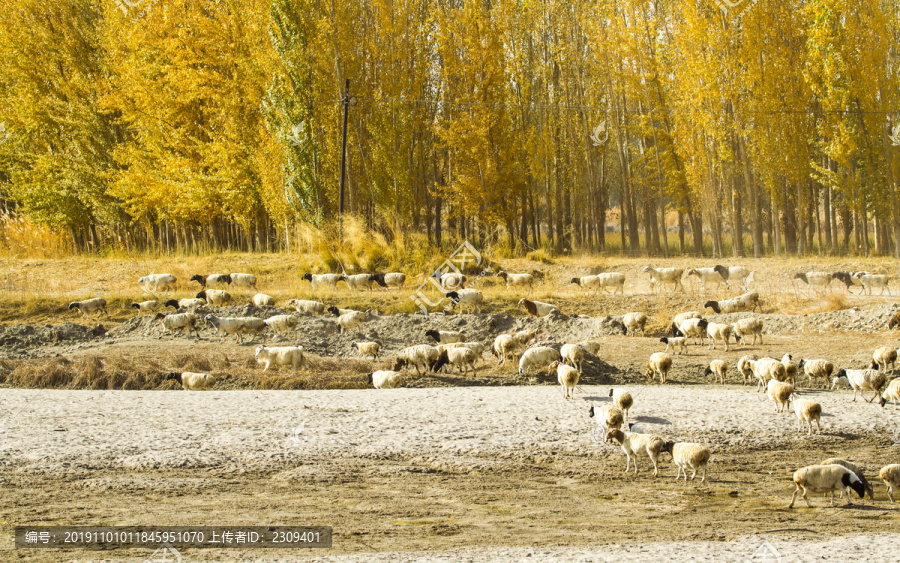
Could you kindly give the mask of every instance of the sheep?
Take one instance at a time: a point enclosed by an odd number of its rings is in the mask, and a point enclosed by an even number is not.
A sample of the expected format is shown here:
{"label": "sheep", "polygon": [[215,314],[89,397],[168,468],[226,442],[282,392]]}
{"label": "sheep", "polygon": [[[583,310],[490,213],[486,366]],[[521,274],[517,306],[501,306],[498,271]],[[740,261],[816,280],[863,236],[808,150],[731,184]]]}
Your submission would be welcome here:
{"label": "sheep", "polygon": [[264,322],[268,327],[283,337],[284,337],[287,332],[292,331],[296,329],[299,321],[298,318],[292,315],[287,314],[285,315],[275,315],[266,319]]}
{"label": "sheep", "polygon": [[623,324],[625,325],[626,329],[631,331],[634,337],[639,329],[644,337],[645,332],[645,328],[648,318],[646,314],[641,312],[633,312],[623,315]]}
{"label": "sheep", "polygon": [[601,344],[598,342],[589,340],[578,343],[578,346],[581,347],[584,352],[592,354],[596,356],[600,352]]}
{"label": "sheep", "polygon": [[199,299],[204,299],[209,304],[215,306],[222,306],[228,303],[232,300],[231,294],[224,290],[206,289],[205,290],[198,292],[195,297]]}
{"label": "sheep", "polygon": [[730,288],[730,282],[734,280],[738,280],[739,284],[742,289],[748,289],[748,278],[752,272],[749,271],[746,267],[740,266],[729,266],[731,267],[716,266],[715,269],[724,279],[726,283],[726,288]]}
{"label": "sheep", "polygon": [[586,289],[593,288],[596,292],[603,288],[606,294],[606,288],[613,288],[612,294],[620,293],[624,295],[624,286],[626,278],[623,273],[615,272],[608,272],[595,275],[586,276],[579,278],[573,278],[571,283],[575,283]]}
{"label": "sheep", "polygon": [[793,363],[791,354],[785,354],[781,361],[785,368],[785,373],[784,378],[780,381],[789,381],[795,385],[798,372],[798,365]]}
{"label": "sheep", "polygon": [[201,298],[185,298],[177,300],[171,299],[164,303],[164,307],[172,307],[176,309],[194,309],[206,305],[206,300]]}
{"label": "sheep", "polygon": [[167,292],[174,289],[177,282],[177,277],[171,274],[163,273],[165,274],[152,274],[139,278],[138,283],[140,286],[144,286],[145,291],[155,292],[160,291]]}
{"label": "sheep", "polygon": [[317,289],[320,287],[329,287],[335,290],[337,282],[341,279],[341,275],[328,273],[326,274],[313,274],[306,272],[301,278],[301,280],[305,280],[310,282],[313,289]]}
{"label": "sheep", "polygon": [[893,495],[894,488],[900,486],[900,464],[891,464],[880,468],[879,476],[884,482],[887,488],[887,493],[892,504],[895,503]]}
{"label": "sheep", "polygon": [[685,354],[687,354],[688,349],[686,337],[664,337],[660,338],[660,342],[666,344],[665,352],[669,353],[670,347],[677,354],[679,349]]}
{"label": "sheep", "polygon": [[888,401],[894,401],[894,409],[896,412],[898,400],[900,402],[900,379],[892,379],[887,387],[882,393],[880,403],[883,408]]}
{"label": "sheep", "polygon": [[399,353],[392,370],[397,371],[406,366],[411,366],[415,367],[417,375],[420,375],[419,366],[423,365],[426,374],[431,373],[432,367],[439,357],[441,353],[437,348],[429,345],[415,345],[401,350]]}
{"label": "sheep", "polygon": [[442,273],[438,271],[431,276],[436,278],[441,285],[446,290],[453,290],[457,291],[465,289],[465,284],[468,278],[465,274],[459,273]]}
{"label": "sheep", "polygon": [[610,389],[609,396],[612,397],[616,406],[624,415],[624,419],[627,420],[630,409],[633,405],[633,398],[631,394],[623,389],[619,388]]}
{"label": "sheep", "polygon": [[375,389],[390,389],[400,387],[402,383],[402,373],[396,371],[386,370],[378,370],[367,375],[367,382],[373,385]]}
{"label": "sheep", "polygon": [[702,313],[698,311],[690,311],[688,312],[683,312],[676,315],[673,319],[673,324],[676,326],[680,326],[685,320],[690,319],[702,319],[703,317]]}
{"label": "sheep", "polygon": [[891,329],[895,327],[896,326],[900,326],[900,311],[899,311],[893,315],[888,324],[888,328]]}
{"label": "sheep", "polygon": [[372,290],[371,283],[372,283],[371,274],[355,274],[353,275],[341,275],[338,281],[342,281],[346,283],[351,292],[357,289],[365,289]]}
{"label": "sheep", "polygon": [[510,274],[502,270],[496,274],[505,281],[507,286],[507,290],[514,286],[519,287],[527,287],[530,293],[533,293],[534,277],[530,274],[526,273],[516,274]]}
{"label": "sheep", "polygon": [[443,331],[431,329],[425,332],[425,337],[431,337],[436,343],[453,343],[462,342],[465,340],[465,336],[461,332],[453,331]]}
{"label": "sheep", "polygon": [[855,401],[858,392],[865,400],[864,391],[870,390],[875,392],[874,396],[866,402],[872,402],[875,398],[879,396],[882,388],[886,382],[886,376],[878,371],[870,369],[865,370],[847,369],[842,369],[837,372],[836,377],[846,377],[854,391],[853,401]]}
{"label": "sheep", "polygon": [[107,302],[104,298],[93,298],[82,301],[71,302],[68,306],[69,310],[77,309],[84,317],[89,318],[91,313],[98,312],[97,316],[98,320],[104,313],[108,319],[109,318],[109,314],[106,308]]}
{"label": "sheep", "polygon": [[649,273],[651,279],[651,283],[674,283],[673,292],[678,290],[680,287],[683,291],[683,286],[681,280],[684,270],[679,268],[662,268],[658,269],[654,268],[650,265],[643,267],[642,272]]}
{"label": "sheep", "polygon": [[705,303],[704,308],[712,308],[714,312],[718,314],[725,313],[732,313],[750,311],[756,310],[760,308],[759,299],[759,294],[756,292],[748,292],[737,297],[720,301],[714,301],[710,300]]}
{"label": "sheep", "polygon": [[366,356],[371,355],[373,360],[377,359],[380,348],[380,343],[371,341],[363,342],[355,342],[355,341],[351,343],[351,349],[355,348],[359,353]]}
{"label": "sheep", "polygon": [[256,307],[275,307],[275,298],[267,294],[257,293],[252,297],[251,304]]}
{"label": "sheep", "polygon": [[[860,479],[850,470],[842,465],[832,464],[828,465],[815,465],[802,468],[793,473],[793,482],[797,485],[788,508],[793,508],[797,494],[802,491],[802,497],[810,508],[813,508],[807,496],[807,492],[822,493],[831,492],[831,505],[834,506],[834,491],[839,490],[843,495],[848,487],[856,491],[860,498],[864,497],[865,489]],[[847,494],[847,505],[852,505],[849,494]]]}
{"label": "sheep", "polygon": [[811,271],[804,273],[797,273],[793,279],[799,279],[801,280],[814,289],[814,291],[819,291],[815,288],[821,288],[821,290],[826,290],[830,288],[830,285],[833,279],[832,274],[819,271]]}
{"label": "sheep", "polygon": [[705,291],[707,283],[714,283],[718,286],[725,282],[725,277],[719,273],[718,268],[725,268],[721,266],[717,266],[714,268],[690,268],[684,272],[686,276],[696,275],[701,282],[701,288]]}
{"label": "sheep", "polygon": [[335,321],[340,330],[341,335],[346,331],[354,330],[361,324],[370,320],[371,316],[370,312],[365,312],[353,311],[339,316]]}
{"label": "sheep", "polygon": [[873,351],[873,359],[870,365],[870,369],[878,369],[884,373],[887,373],[887,365],[891,364],[891,373],[893,374],[895,370],[895,365],[897,358],[897,350],[892,347],[880,347]]}
{"label": "sheep", "polygon": [[563,390],[565,399],[569,399],[571,390],[571,398],[574,399],[574,391],[579,379],[579,371],[573,367],[555,360],[548,368],[548,373],[557,372],[557,379]]}
{"label": "sheep", "polygon": [[[830,458],[821,462],[820,465],[839,465],[848,469],[856,475],[860,480],[866,492],[870,499],[874,500],[874,488],[866,478],[863,473],[860,467],[853,463],[839,458]],[[840,497],[843,498],[843,492]]]}
{"label": "sheep", "polygon": [[370,282],[374,282],[383,288],[397,288],[398,290],[402,290],[406,280],[406,274],[399,272],[392,272],[394,273],[380,274],[374,274],[370,275]]}
{"label": "sheep", "polygon": [[475,365],[477,360],[477,356],[474,350],[466,347],[449,348],[441,352],[438,357],[432,368],[434,372],[440,371],[445,365],[449,364],[455,366],[458,372],[461,371],[465,377],[468,372],[470,366],[473,372],[473,377],[477,376]]}
{"label": "sheep", "polygon": [[267,327],[265,320],[254,317],[218,317],[211,314],[207,314],[205,320],[216,328],[216,333],[221,334],[226,337],[230,334],[234,334],[238,343],[243,343],[242,334],[248,334],[252,335],[251,341]]}
{"label": "sheep", "polygon": [[216,379],[212,376],[208,374],[192,372],[172,372],[167,375],[166,380],[174,380],[181,384],[184,390],[209,390],[215,385]]}
{"label": "sheep", "polygon": [[707,328],[707,332],[709,344],[708,349],[716,349],[716,343],[719,339],[724,342],[726,353],[728,350],[728,342],[731,337],[732,326],[727,324],[713,323],[708,323]]}
{"label": "sheep", "polygon": [[444,295],[451,300],[450,311],[458,305],[460,309],[460,313],[464,313],[468,310],[474,313],[480,313],[482,304],[484,299],[482,292],[475,289],[461,289],[457,291],[450,291]]}
{"label": "sheep", "polygon": [[324,303],[320,301],[291,299],[287,301],[286,305],[295,309],[298,313],[312,315],[321,315],[325,313],[325,307]]}
{"label": "sheep", "polygon": [[530,316],[537,317],[542,317],[547,315],[554,311],[558,311],[558,307],[552,304],[536,301],[531,301],[525,298],[521,298],[517,305],[524,308]]}
{"label": "sheep", "polygon": [[536,367],[544,368],[554,361],[560,359],[560,352],[553,348],[544,346],[539,346],[526,350],[520,358],[518,373],[522,374],[526,373],[529,368]]}
{"label": "sheep", "polygon": [[743,382],[742,384],[746,384],[751,381],[754,374],[751,362],[752,362],[758,359],[756,355],[745,355],[739,359],[736,365],[737,371],[741,374]]}
{"label": "sheep", "polygon": [[212,274],[207,276],[199,275],[199,274],[191,277],[189,281],[197,281],[201,287],[205,289],[212,286],[225,287],[232,283],[232,277],[228,274]]}
{"label": "sheep", "polygon": [[867,274],[859,272],[853,275],[862,283],[864,293],[871,295],[871,289],[874,287],[880,287],[881,291],[879,295],[883,295],[885,290],[887,290],[889,295],[891,294],[888,284],[890,280],[890,276],[885,275]]}
{"label": "sheep", "polygon": [[141,313],[154,312],[158,305],[158,300],[149,300],[147,301],[131,303],[131,307],[137,309],[139,314]]}
{"label": "sheep", "polygon": [[648,457],[652,461],[654,468],[653,476],[658,476],[658,466],[657,461],[660,453],[665,444],[663,440],[657,436],[649,434],[640,434],[610,429],[607,434],[607,438],[616,440],[621,446],[623,451],[627,457],[626,467],[625,472],[627,473],[630,461],[634,458],[635,473],[638,473],[637,462],[638,457]]}
{"label": "sheep", "polygon": [[449,349],[462,347],[471,349],[476,355],[477,360],[481,358],[485,350],[485,346],[479,342],[455,342],[457,343],[438,344],[436,347],[441,351]]}
{"label": "sheep", "polygon": [[570,283],[578,285],[584,289],[593,289],[595,294],[599,291],[600,283],[599,276],[595,275],[590,275],[586,276],[578,277],[573,277]]}
{"label": "sheep", "polygon": [[772,380],[781,381],[785,378],[785,369],[783,363],[772,358],[761,358],[763,359],[749,361],[750,366],[753,373],[756,377],[758,381],[757,392],[761,391],[767,388],[768,383]]}
{"label": "sheep", "polygon": [[335,317],[340,317],[340,316],[352,313],[359,313],[360,311],[349,309],[338,308],[335,306],[330,306],[326,308],[326,312],[330,314]]}
{"label": "sheep", "polygon": [[230,286],[234,288],[238,288],[248,290],[257,288],[257,279],[255,275],[247,273],[231,273],[230,276],[231,279]]}
{"label": "sheep", "polygon": [[715,381],[718,382],[721,378],[721,383],[725,384],[725,378],[727,371],[727,366],[726,362],[720,359],[713,359],[704,371],[704,376],[714,375]]}
{"label": "sheep", "polygon": [[[853,293],[851,289],[854,286],[862,286],[861,281],[853,274],[849,272],[835,272],[831,274],[833,279],[837,279],[844,284],[847,291],[852,294]],[[868,273],[866,272],[857,272],[860,273]]]}
{"label": "sheep", "polygon": [[794,411],[798,421],[798,431],[802,432],[803,423],[806,423],[808,427],[808,435],[811,435],[811,424],[814,420],[817,425],[817,433],[821,434],[820,418],[822,413],[822,407],[818,402],[802,399],[794,399],[793,404]]}
{"label": "sheep", "polygon": [[200,337],[196,324],[198,319],[195,313],[177,313],[166,315],[162,313],[157,313],[153,320],[160,320],[165,332],[173,332],[177,331],[182,334],[186,328],[189,336],[192,330],[196,333],[198,340]]}
{"label": "sheep", "polygon": [[298,370],[301,365],[306,370],[310,369],[302,346],[276,347],[268,347],[261,345],[256,348],[255,355],[257,362],[265,364],[263,371],[267,371],[270,366],[284,366],[291,365],[294,371]]}
{"label": "sheep", "polygon": [[513,335],[502,334],[497,336],[492,347],[492,352],[498,359],[498,365],[504,363],[509,356],[514,354],[517,349],[525,347],[534,337],[534,331],[520,331]]}
{"label": "sheep", "polygon": [[761,345],[763,344],[762,337],[763,323],[761,319],[755,318],[745,318],[737,320],[732,326],[732,330],[736,343],[743,344],[745,339],[752,335],[753,339],[752,345],[756,345],[757,335]]}
{"label": "sheep", "polygon": [[814,379],[821,378],[824,380],[824,384],[826,387],[834,369],[834,365],[830,361],[822,359],[813,359],[811,360],[801,359],[798,365],[798,369],[802,369],[808,377],[809,386],[812,386]]}
{"label": "sheep", "polygon": [[767,393],[769,397],[775,404],[775,412],[778,413],[785,412],[788,406],[794,391],[793,385],[772,379],[767,383]]}
{"label": "sheep", "polygon": [[615,430],[619,430],[624,420],[623,412],[617,407],[611,406],[602,407],[591,406],[589,409],[589,417],[596,418],[597,427],[601,432],[604,438],[604,442],[609,442],[611,439],[608,434],[609,431]]}
{"label": "sheep", "polygon": [[698,471],[702,469],[703,473],[701,481],[705,482],[707,471],[707,465],[711,456],[709,448],[703,445],[696,443],[677,443],[673,441],[668,441],[664,443],[661,452],[668,452],[672,455],[674,464],[678,467],[675,480],[677,481],[683,471],[685,480],[687,481],[686,469],[691,468],[693,472],[691,478],[693,481]]}
{"label": "sheep", "polygon": [[690,318],[685,320],[679,325],[674,325],[673,323],[672,330],[674,336],[689,337],[693,336],[696,339],[698,339],[702,345],[709,322],[705,319]]}
{"label": "sheep", "polygon": [[560,353],[564,362],[576,369],[580,375],[582,372],[582,365],[584,358],[584,349],[580,346],[576,344],[566,344],[561,347]]}
{"label": "sheep", "polygon": [[848,378],[845,376],[837,377],[836,375],[832,380],[832,384],[830,390],[839,390],[840,388],[844,388],[851,389],[852,387]]}
{"label": "sheep", "polygon": [[652,381],[654,377],[654,374],[659,374],[661,383],[666,383],[667,375],[672,366],[672,358],[668,353],[658,352],[650,356],[647,366],[647,378]]}

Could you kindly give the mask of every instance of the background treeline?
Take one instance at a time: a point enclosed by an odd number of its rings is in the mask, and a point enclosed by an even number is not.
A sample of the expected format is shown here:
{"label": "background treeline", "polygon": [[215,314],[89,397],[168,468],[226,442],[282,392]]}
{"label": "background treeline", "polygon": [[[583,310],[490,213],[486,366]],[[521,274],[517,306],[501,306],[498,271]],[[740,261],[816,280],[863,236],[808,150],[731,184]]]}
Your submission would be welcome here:
{"label": "background treeline", "polygon": [[[5,244],[44,239],[69,251],[130,250],[201,252],[224,250],[276,251],[300,248],[311,233],[328,233],[337,215],[344,80],[358,100],[348,113],[346,209],[390,242],[398,236],[420,236],[441,247],[464,238],[521,253],[533,249],[744,255],[831,253],[900,255],[900,150],[888,137],[900,119],[900,4],[894,0],[767,0],[723,14],[712,0],[359,0],[347,2],[316,0],[6,0],[0,18],[0,195]],[[600,123],[606,126],[597,145],[590,137]]]}

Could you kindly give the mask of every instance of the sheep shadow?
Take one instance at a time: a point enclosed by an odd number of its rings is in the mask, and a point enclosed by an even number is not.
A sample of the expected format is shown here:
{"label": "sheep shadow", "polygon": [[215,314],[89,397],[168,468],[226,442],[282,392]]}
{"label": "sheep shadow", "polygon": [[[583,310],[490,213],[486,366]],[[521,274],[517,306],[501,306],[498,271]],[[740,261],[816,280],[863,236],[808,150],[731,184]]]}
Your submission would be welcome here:
{"label": "sheep shadow", "polygon": [[672,423],[668,420],[660,417],[650,416],[638,416],[628,421],[639,423],[641,422],[653,424],[662,424],[671,425]]}

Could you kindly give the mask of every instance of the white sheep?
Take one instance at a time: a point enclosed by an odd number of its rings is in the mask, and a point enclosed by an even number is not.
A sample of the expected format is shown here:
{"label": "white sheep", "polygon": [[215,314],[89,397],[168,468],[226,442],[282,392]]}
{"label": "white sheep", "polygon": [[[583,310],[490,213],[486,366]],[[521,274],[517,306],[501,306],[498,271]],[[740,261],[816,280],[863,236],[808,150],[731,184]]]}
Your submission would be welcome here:
{"label": "white sheep", "polygon": [[714,375],[715,381],[718,382],[725,383],[725,378],[727,371],[727,366],[726,362],[720,359],[714,359],[708,365],[704,373],[705,376]]}
{"label": "white sheep", "polygon": [[678,268],[654,268],[650,265],[643,267],[642,272],[650,274],[651,284],[660,283],[674,283],[673,292],[678,290],[680,287],[683,291],[683,287],[681,279],[685,270]]}
{"label": "white sheep", "polygon": [[826,272],[816,271],[811,271],[804,273],[796,273],[793,279],[800,279],[816,291],[829,289],[833,278],[832,274]]}
{"label": "white sheep", "polygon": [[439,344],[436,346],[441,352],[448,349],[462,347],[471,349],[475,353],[477,358],[480,359],[485,351],[485,346],[479,342],[453,342],[455,343]]}
{"label": "white sheep", "polygon": [[377,359],[378,354],[380,350],[380,343],[372,341],[368,341],[366,342],[351,342],[351,349],[354,348],[361,354],[366,356],[371,355],[373,360]]}
{"label": "white sheep", "polygon": [[845,376],[835,376],[832,380],[832,384],[830,390],[838,390],[842,388],[852,389],[849,379]]}
{"label": "white sheep", "polygon": [[320,301],[292,299],[286,302],[287,306],[295,308],[298,313],[312,315],[323,315],[326,311],[324,303]]}
{"label": "white sheep", "polygon": [[260,293],[256,293],[252,298],[251,304],[257,307],[275,307],[275,298],[270,295]]}
{"label": "white sheep", "polygon": [[[861,481],[866,492],[870,499],[874,500],[874,489],[870,483],[866,478],[862,470],[859,466],[852,462],[837,458],[830,458],[821,462],[820,465],[840,465],[848,469],[856,475]],[[843,498],[843,493],[841,493],[841,498]]]}
{"label": "white sheep", "polygon": [[107,302],[104,298],[93,298],[78,302],[71,302],[68,306],[68,310],[77,309],[84,317],[89,318],[91,313],[98,312],[97,318],[99,319],[101,315],[105,314],[107,318],[109,318],[109,314],[106,308]]}
{"label": "white sheep", "polygon": [[232,300],[231,294],[224,290],[210,289],[206,289],[198,293],[194,296],[199,299],[203,299],[212,306],[223,306]]}
{"label": "white sheep", "polygon": [[530,274],[526,273],[514,274],[508,273],[504,271],[500,271],[496,274],[506,282],[507,290],[513,287],[521,287],[528,288],[530,294],[534,289],[534,277]]}
{"label": "white sheep", "polygon": [[381,288],[396,288],[401,291],[406,281],[406,274],[399,272],[391,272],[393,273],[381,274],[374,274],[370,275],[370,281],[377,283]]}
{"label": "white sheep", "polygon": [[789,404],[791,397],[794,392],[794,386],[790,384],[779,381],[773,379],[767,382],[767,393],[769,397],[775,404],[775,413],[785,412]]}
{"label": "white sheep", "polygon": [[707,334],[709,338],[709,345],[708,349],[716,349],[716,342],[720,341],[724,342],[726,352],[729,350],[728,342],[731,337],[731,333],[732,329],[731,325],[718,323],[708,323],[707,328]]}
{"label": "white sheep", "polygon": [[537,346],[526,350],[521,357],[519,363],[519,373],[524,374],[531,368],[545,369],[550,364],[560,358],[560,352],[553,348],[544,346]]}
{"label": "white sheep", "polygon": [[558,311],[558,307],[553,304],[537,301],[533,301],[523,298],[518,302],[518,306],[524,308],[530,316],[541,317],[548,315],[554,311]]}
{"label": "white sheep", "polygon": [[720,266],[713,268],[690,268],[686,270],[684,275],[688,277],[692,275],[696,275],[700,281],[702,289],[705,290],[707,284],[716,284],[717,287],[726,282],[725,278],[720,274],[717,268],[723,268]]}
{"label": "white sheep", "polygon": [[660,342],[666,344],[665,352],[668,353],[671,347],[673,352],[687,354],[688,351],[687,338],[683,336],[679,337],[664,337],[660,338]]}
{"label": "white sheep", "polygon": [[402,382],[402,373],[396,371],[386,370],[379,370],[367,375],[367,382],[373,385],[375,389],[389,389],[401,387]]}
{"label": "white sheep", "polygon": [[431,373],[432,367],[437,361],[441,353],[436,347],[428,345],[416,345],[400,350],[392,371],[397,371],[406,366],[411,366],[415,367],[417,375],[420,375],[419,366],[423,365],[426,374]]}
{"label": "white sheep", "polygon": [[336,323],[340,330],[340,333],[347,331],[355,330],[361,324],[370,320],[371,316],[370,312],[353,311],[340,316],[336,319]]}
{"label": "white sheep", "polygon": [[657,461],[660,453],[665,443],[660,437],[649,434],[640,434],[610,429],[607,434],[608,438],[616,440],[621,446],[623,451],[626,455],[627,459],[625,472],[627,473],[630,461],[634,458],[634,472],[638,473],[637,462],[637,457],[648,457],[654,465],[654,476],[658,476],[658,466]]}
{"label": "white sheep", "polygon": [[425,336],[432,338],[435,342],[443,344],[463,342],[465,340],[465,336],[461,332],[455,331],[445,331],[433,329],[425,331]]}
{"label": "white sheep", "polygon": [[257,362],[266,364],[263,371],[267,371],[269,367],[273,365],[277,367],[290,365],[296,372],[301,366],[305,369],[309,369],[308,363],[302,346],[276,347],[268,347],[261,345],[256,348],[255,355]]}
{"label": "white sheep", "polygon": [[441,351],[437,359],[432,368],[433,372],[438,372],[446,365],[451,365],[456,367],[458,372],[462,372],[466,376],[469,368],[473,370],[473,377],[477,376],[475,365],[477,361],[477,356],[473,349],[465,347],[457,347],[451,348]]}
{"label": "white sheep", "polygon": [[622,321],[626,328],[632,332],[632,336],[635,336],[639,329],[643,337],[645,333],[645,327],[649,317],[644,312],[631,312],[624,315]]}
{"label": "white sheep", "polygon": [[600,289],[613,288],[613,294],[618,293],[624,294],[625,275],[617,272],[612,272],[593,275],[583,276],[579,278],[572,278],[571,282],[580,286],[585,289],[593,289],[596,294]]}
{"label": "white sheep", "polygon": [[785,368],[785,373],[784,378],[780,381],[789,381],[796,386],[796,380],[799,368],[797,364],[793,363],[791,354],[787,353],[783,357],[781,361]]}
{"label": "white sheep", "polygon": [[631,394],[623,389],[619,388],[610,389],[609,396],[613,398],[613,401],[616,406],[624,415],[625,420],[627,421],[630,409],[633,405],[633,398]]}
{"label": "white sheep", "polygon": [[584,349],[580,346],[576,344],[566,344],[561,347],[560,353],[564,362],[577,370],[579,374],[582,373],[582,365],[584,358]]}
{"label": "white sheep", "polygon": [[326,308],[326,312],[327,312],[335,317],[340,317],[340,316],[352,313],[358,313],[362,311],[350,309],[339,308],[335,306],[330,306]]}
{"label": "white sheep", "polygon": [[438,273],[437,279],[445,290],[452,290],[459,291],[465,288],[465,284],[467,280],[467,275],[460,273],[446,273],[442,274]]}
{"label": "white sheep", "polygon": [[589,417],[595,418],[597,429],[603,437],[605,442],[609,442],[611,439],[607,432],[613,430],[619,430],[624,420],[623,412],[619,408],[612,406],[598,407],[592,405],[589,409]]}
{"label": "white sheep", "polygon": [[884,482],[887,488],[887,493],[891,502],[894,503],[893,491],[896,487],[900,487],[900,464],[891,464],[880,468],[879,476]]}
{"label": "white sheep", "polygon": [[834,370],[834,366],[832,362],[822,359],[816,359],[808,360],[802,358],[798,365],[798,369],[802,369],[807,376],[809,385],[812,386],[814,379],[822,378],[826,387],[831,376]]}
{"label": "white sheep", "polygon": [[896,412],[898,400],[900,402],[900,378],[891,380],[891,381],[882,393],[880,403],[883,408],[888,401],[894,401],[894,409]]}
{"label": "white sheep", "polygon": [[461,289],[457,291],[450,291],[444,295],[451,300],[450,309],[459,306],[461,314],[467,312],[476,313],[480,313],[484,298],[481,291],[474,289]]}
{"label": "white sheep", "polygon": [[880,295],[883,295],[885,290],[887,290],[889,295],[892,295],[888,286],[890,279],[890,277],[886,275],[874,274],[869,274],[858,272],[853,275],[854,277],[859,280],[863,287],[864,292],[871,295],[871,290],[873,287],[881,289]]}
{"label": "white sheep", "polygon": [[759,295],[757,292],[749,292],[736,297],[719,301],[710,300],[705,303],[704,308],[711,308],[717,314],[743,312],[756,310],[760,308]]}
{"label": "white sheep", "polygon": [[165,332],[173,332],[178,331],[183,334],[186,328],[189,336],[191,331],[195,332],[199,340],[200,336],[196,326],[198,319],[195,313],[180,313],[165,315],[162,313],[157,313],[154,319],[160,320]]}
{"label": "white sheep", "polygon": [[502,334],[497,336],[492,347],[492,352],[498,359],[498,365],[503,364],[511,356],[515,355],[517,350],[526,346],[535,336],[533,331],[520,331],[513,335]]}
{"label": "white sheep", "polygon": [[179,382],[182,386],[184,390],[207,390],[212,389],[216,382],[215,378],[209,374],[193,372],[174,372],[167,375],[166,380],[174,380]]}
{"label": "white sheep", "polygon": [[726,288],[730,288],[730,282],[736,280],[738,281],[741,288],[746,289],[749,287],[748,278],[752,273],[744,266],[732,266],[725,268],[721,266],[716,266],[717,269],[720,274],[726,281]]}
{"label": "white sheep", "polygon": [[880,395],[882,388],[886,382],[886,376],[878,371],[870,369],[863,370],[851,369],[842,369],[837,372],[836,377],[846,376],[854,392],[853,401],[855,401],[858,392],[865,400],[864,391],[870,390],[876,392],[872,398],[866,401],[871,402]]}
{"label": "white sheep", "polygon": [[745,355],[739,359],[736,365],[737,371],[742,375],[743,384],[746,384],[752,380],[754,374],[751,362],[757,360],[757,355]]}
{"label": "white sheep", "polygon": [[757,335],[762,346],[763,342],[762,338],[763,324],[762,320],[757,318],[745,318],[737,320],[733,325],[733,333],[736,343],[744,344],[745,339],[752,335],[753,339],[752,345],[756,345]]}
{"label": "white sheep", "polygon": [[230,276],[231,280],[230,285],[235,288],[246,289],[244,290],[256,289],[257,285],[257,279],[255,275],[247,273],[231,273]]}
{"label": "white sheep", "polygon": [[164,303],[164,307],[172,307],[176,309],[189,309],[189,310],[204,306],[206,303],[205,299],[199,298],[185,298],[181,299],[170,299]]}
{"label": "white sheep", "polygon": [[666,383],[668,373],[672,366],[672,358],[669,354],[661,352],[656,352],[650,356],[647,366],[647,377],[652,381],[656,373],[660,376],[661,383]]}
{"label": "white sheep", "polygon": [[585,340],[577,344],[584,350],[584,352],[592,354],[596,356],[598,355],[602,345],[598,342],[590,340]]}
{"label": "white sheep", "polygon": [[357,289],[365,289],[372,290],[372,283],[371,274],[365,274],[343,275],[339,277],[339,281],[344,281],[352,292]]}
{"label": "white sheep", "polygon": [[673,324],[677,327],[681,325],[685,320],[690,319],[702,319],[703,317],[702,313],[698,311],[689,311],[677,314],[673,319]]}
{"label": "white sheep", "polygon": [[333,274],[329,273],[325,274],[312,274],[308,272],[301,277],[301,280],[305,280],[310,281],[312,289],[317,289],[321,287],[328,287],[335,290],[337,282],[341,279],[341,274]]}
{"label": "white sheep", "polygon": [[[831,505],[834,506],[834,491],[841,491],[842,495],[847,492],[845,488],[849,487],[858,493],[860,498],[864,497],[865,489],[860,479],[850,470],[842,465],[832,464],[828,465],[815,465],[802,468],[793,473],[793,482],[797,485],[788,508],[793,508],[797,494],[802,491],[802,497],[810,508],[813,508],[807,496],[807,492],[820,493],[831,493]],[[847,494],[847,505],[852,505],[849,494]]]}
{"label": "white sheep", "polygon": [[275,315],[266,319],[264,322],[269,328],[283,337],[287,333],[296,329],[299,321],[297,317],[287,314],[283,315]]}
{"label": "white sheep", "polygon": [[207,276],[201,275],[195,275],[191,277],[189,281],[197,281],[202,288],[213,287],[227,287],[231,282],[231,276],[228,274],[212,274]]}
{"label": "white sheep", "polygon": [[160,291],[167,292],[176,288],[177,278],[171,274],[165,273],[163,274],[152,274],[139,278],[138,283],[146,291],[155,292]]}
{"label": "white sheep", "polygon": [[248,334],[252,335],[251,341],[267,327],[265,320],[254,317],[218,317],[209,313],[204,319],[216,328],[216,334],[222,334],[224,338],[230,334],[234,334],[238,343],[243,343],[243,334]]}
{"label": "white sheep", "polygon": [[763,359],[749,361],[751,369],[756,377],[758,382],[757,391],[761,391],[767,388],[768,383],[772,380],[780,381],[784,379],[785,375],[785,369],[783,364],[779,361],[772,358],[761,358]]}
{"label": "white sheep", "polygon": [[686,472],[687,468],[691,468],[693,472],[690,480],[694,480],[698,470],[702,470],[703,474],[701,481],[705,482],[707,471],[707,467],[711,454],[709,448],[701,444],[669,441],[665,442],[661,451],[671,453],[674,464],[678,467],[675,480],[677,481],[683,472],[686,482],[687,478]]}
{"label": "white sheep", "polygon": [[569,399],[571,394],[571,398],[574,399],[574,391],[579,379],[579,371],[573,367],[555,360],[548,368],[548,373],[557,372],[557,379],[563,390],[565,399]]}
{"label": "white sheep", "polygon": [[870,366],[871,369],[878,369],[884,373],[887,373],[887,367],[890,363],[892,375],[894,372],[898,354],[896,348],[885,346],[874,349],[872,362]]}
{"label": "white sheep", "polygon": [[802,432],[802,427],[805,422],[808,427],[808,435],[811,435],[811,426],[813,420],[817,425],[817,433],[821,434],[820,420],[822,412],[822,407],[818,402],[802,399],[795,399],[793,402],[793,408],[798,420],[798,431]]}
{"label": "white sheep", "polygon": [[149,300],[147,301],[132,303],[130,307],[137,309],[139,314],[142,313],[146,313],[155,311],[158,305],[158,300]]}
{"label": "white sheep", "polygon": [[709,322],[705,319],[699,318],[690,318],[685,320],[679,325],[673,325],[671,333],[672,331],[675,337],[694,337],[695,339],[699,339],[701,345],[702,345]]}

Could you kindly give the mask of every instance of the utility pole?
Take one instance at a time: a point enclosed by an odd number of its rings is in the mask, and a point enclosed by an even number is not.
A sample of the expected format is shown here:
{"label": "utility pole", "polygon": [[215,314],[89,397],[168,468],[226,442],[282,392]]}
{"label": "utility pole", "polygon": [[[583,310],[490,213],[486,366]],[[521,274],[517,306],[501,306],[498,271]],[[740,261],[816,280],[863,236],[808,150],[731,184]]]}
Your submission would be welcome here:
{"label": "utility pole", "polygon": [[344,96],[341,100],[344,106],[343,123],[342,153],[341,158],[340,186],[339,191],[339,236],[342,244],[343,231],[342,228],[342,221],[344,209],[345,193],[345,177],[346,155],[347,127],[349,107],[356,105],[357,101],[355,96],[351,97],[349,93],[350,83],[350,79],[346,79]]}

